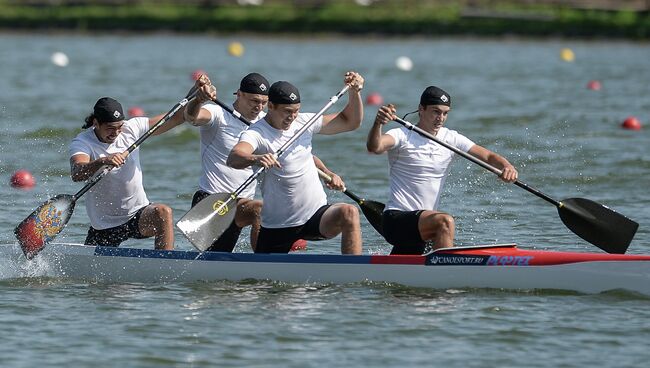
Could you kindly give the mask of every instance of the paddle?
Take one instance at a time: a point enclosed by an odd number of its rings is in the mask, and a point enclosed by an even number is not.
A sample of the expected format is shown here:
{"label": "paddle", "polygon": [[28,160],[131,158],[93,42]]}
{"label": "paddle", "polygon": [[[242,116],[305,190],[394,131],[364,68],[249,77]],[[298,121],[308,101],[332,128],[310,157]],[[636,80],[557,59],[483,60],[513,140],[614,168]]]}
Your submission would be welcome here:
{"label": "paddle", "polygon": [[[27,259],[31,259],[37,254],[62,231],[71,217],[77,200],[90,189],[111,170],[105,167],[100,173],[91,177],[85,185],[75,195],[64,194],[60,194],[51,198],[36,209],[15,228],[14,232],[21,246],[23,253]],[[192,87],[185,98],[179,102],[150,129],[127,149],[128,153],[132,152],[136,149],[161,126],[166,122],[192,99],[196,96],[197,91],[197,87]]]}
{"label": "paddle", "polygon": [[[196,248],[200,251],[205,251],[215,240],[219,238],[230,225],[235,215],[236,204],[236,200],[241,193],[264,171],[264,167],[260,167],[232,193],[215,193],[205,198],[195,206],[190,209],[176,224],[177,227],[181,232],[192,244]],[[347,85],[335,95],[331,97],[329,102],[307,122],[297,132],[274,153],[277,159],[312,125],[323,115],[326,110],[339,100],[339,98],[347,92],[349,86]]]}
{"label": "paddle", "polygon": [[[364,199],[359,197],[345,188],[342,192],[357,203],[365,216],[369,222],[378,233],[383,236],[383,230],[382,213],[385,207],[384,203]],[[332,178],[321,170],[317,169],[320,177],[324,179],[327,182],[331,182]]]}
{"label": "paddle", "polygon": [[[518,180],[514,184],[543,199],[557,207],[561,220],[570,230],[583,239],[609,253],[624,254],[633,238],[640,224],[622,215],[603,205],[585,198],[571,198],[558,201]],[[457,154],[481,166],[497,175],[501,175],[501,171],[487,163],[440,140],[431,134],[403,119],[395,118],[395,121],[409,129],[451,150]]]}

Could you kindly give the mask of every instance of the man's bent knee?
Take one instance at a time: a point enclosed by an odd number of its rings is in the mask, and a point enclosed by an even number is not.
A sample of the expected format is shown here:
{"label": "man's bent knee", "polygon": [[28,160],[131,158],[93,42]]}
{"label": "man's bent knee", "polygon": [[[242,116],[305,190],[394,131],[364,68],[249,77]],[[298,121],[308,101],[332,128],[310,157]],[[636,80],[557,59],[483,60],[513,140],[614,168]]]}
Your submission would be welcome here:
{"label": "man's bent knee", "polygon": [[440,213],[435,215],[434,220],[435,223],[437,228],[442,231],[449,231],[455,228],[455,222],[454,218],[450,215],[442,213]]}
{"label": "man's bent knee", "polygon": [[359,211],[357,207],[349,204],[345,204],[340,207],[340,218],[344,224],[358,224],[360,220],[359,217]]}

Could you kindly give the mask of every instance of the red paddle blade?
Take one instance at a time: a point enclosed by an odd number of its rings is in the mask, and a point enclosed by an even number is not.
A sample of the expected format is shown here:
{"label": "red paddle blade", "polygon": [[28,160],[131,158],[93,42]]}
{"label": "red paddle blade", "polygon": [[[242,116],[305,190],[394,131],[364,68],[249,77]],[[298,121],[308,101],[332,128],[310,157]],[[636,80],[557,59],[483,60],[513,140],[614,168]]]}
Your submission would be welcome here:
{"label": "red paddle blade", "polygon": [[293,252],[307,249],[307,241],[303,239],[297,239],[292,245],[290,249],[290,252]]}
{"label": "red paddle blade", "polygon": [[54,239],[63,229],[72,215],[75,203],[73,196],[64,194],[55,196],[44,203],[40,206],[25,219],[15,228],[14,233],[20,244],[21,248],[27,259],[31,259],[43,249],[45,245]]}

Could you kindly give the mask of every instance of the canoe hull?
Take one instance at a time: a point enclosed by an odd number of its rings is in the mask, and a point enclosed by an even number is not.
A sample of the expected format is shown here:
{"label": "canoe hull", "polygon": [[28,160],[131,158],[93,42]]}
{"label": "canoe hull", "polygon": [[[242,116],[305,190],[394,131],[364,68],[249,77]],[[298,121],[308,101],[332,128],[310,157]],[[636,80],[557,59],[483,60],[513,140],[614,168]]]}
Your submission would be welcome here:
{"label": "canoe hull", "polygon": [[40,255],[55,267],[60,276],[104,282],[186,282],[202,280],[228,280],[237,281],[247,279],[274,280],[293,283],[335,283],[376,282],[439,289],[482,288],[511,289],[545,289],[568,290],[586,293],[596,293],[616,289],[622,289],[650,295],[650,256],[643,256],[521,250],[512,245],[459,248],[436,252],[422,256],[358,256],[303,254],[254,254],[181,251],[162,251],[126,248],[95,247],[71,244],[51,244]]}

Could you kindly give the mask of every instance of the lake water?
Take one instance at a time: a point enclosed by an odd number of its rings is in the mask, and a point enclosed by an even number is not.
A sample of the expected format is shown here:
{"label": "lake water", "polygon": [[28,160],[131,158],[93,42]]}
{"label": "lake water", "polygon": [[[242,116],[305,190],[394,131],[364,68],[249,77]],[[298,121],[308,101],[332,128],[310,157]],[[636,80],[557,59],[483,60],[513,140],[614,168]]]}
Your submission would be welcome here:
{"label": "lake water", "polygon": [[[650,253],[648,184],[650,176],[647,130],[631,131],[619,128],[628,115],[650,124],[650,49],[647,44],[566,40],[382,39],[235,37],[161,35],[139,36],[97,36],[0,34],[0,246],[16,247],[12,229],[39,204],[58,193],[74,194],[82,185],[70,181],[67,148],[98,97],[113,96],[127,108],[140,105],[149,115],[166,112],[185,95],[192,83],[190,76],[195,69],[207,70],[219,90],[219,98],[229,103],[242,75],[257,70],[272,81],[289,80],[300,88],[304,111],[317,112],[342,86],[343,72],[355,69],[367,79],[363,97],[374,91],[397,106],[400,115],[415,109],[423,88],[434,83],[452,94],[453,108],[446,126],[507,157],[520,170],[520,179],[557,199],[584,197],[609,206],[641,224],[628,253]],[[266,281],[162,284],[99,284],[61,279],[25,260],[0,259],[0,317],[3,343],[0,347],[0,367],[64,366],[193,367],[206,366],[276,366],[309,367],[349,366],[542,367],[596,366],[640,367],[650,359],[650,298],[619,291],[590,296],[566,292],[478,290],[429,290],[382,284],[289,284]],[[600,251],[568,231],[552,205],[515,186],[502,183],[486,171],[459,157],[445,188],[441,209],[456,216],[458,245],[470,245],[515,242],[525,248],[580,251]],[[143,144],[141,158],[149,200],[170,204],[176,220],[188,210],[200,173],[198,134],[193,127],[182,127]],[[341,175],[352,192],[384,203],[388,197],[387,156],[368,155],[364,140],[378,107],[366,106],[363,126],[356,132],[315,139],[314,151],[334,171]],[[83,242],[88,224],[82,198],[67,227],[56,241]],[[362,218],[364,253],[385,254],[390,248]],[[38,180],[32,191],[17,190],[7,184],[17,169],[29,169]],[[339,253],[339,239],[309,244],[308,253]],[[58,50],[66,53],[71,61],[65,69],[50,63],[50,55]],[[229,42],[241,41],[246,51],[239,59],[226,53]],[[408,55],[415,64],[410,72],[395,68],[395,58]],[[570,47],[577,57],[573,63],[561,60],[559,50]],[[153,240],[126,242],[124,246],[152,248]],[[176,248],[191,250],[191,245],[177,231]],[[604,87],[598,92],[585,87],[590,80],[599,80]],[[343,194],[327,191],[331,201],[349,201]],[[246,252],[250,249],[243,236],[237,251]],[[346,97],[329,111],[342,109]]]}

